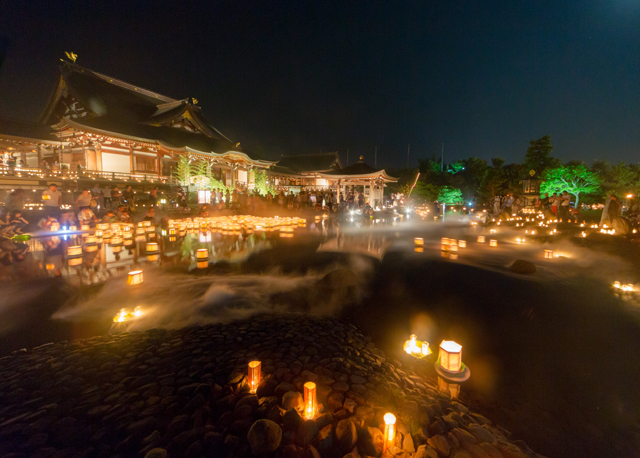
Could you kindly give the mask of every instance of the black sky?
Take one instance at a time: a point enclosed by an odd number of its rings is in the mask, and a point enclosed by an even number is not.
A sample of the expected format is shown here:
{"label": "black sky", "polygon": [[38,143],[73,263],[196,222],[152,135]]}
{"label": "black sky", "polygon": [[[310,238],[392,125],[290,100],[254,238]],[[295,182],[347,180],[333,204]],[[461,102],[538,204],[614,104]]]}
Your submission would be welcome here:
{"label": "black sky", "polygon": [[76,52],[80,65],[175,98],[196,97],[212,124],[247,150],[261,150],[269,157],[306,152],[339,150],[344,163],[348,147],[351,163],[362,153],[372,164],[374,147],[378,147],[378,164],[399,166],[406,163],[407,144],[411,143],[411,161],[438,152],[444,141],[446,159],[501,156],[510,161],[521,161],[530,140],[551,133],[556,155],[562,159],[640,161],[640,0],[458,1],[373,2],[337,1],[158,1],[0,1],[0,33],[9,37],[8,55],[0,72],[0,115],[27,120],[37,119],[56,81],[57,65],[65,50]]}

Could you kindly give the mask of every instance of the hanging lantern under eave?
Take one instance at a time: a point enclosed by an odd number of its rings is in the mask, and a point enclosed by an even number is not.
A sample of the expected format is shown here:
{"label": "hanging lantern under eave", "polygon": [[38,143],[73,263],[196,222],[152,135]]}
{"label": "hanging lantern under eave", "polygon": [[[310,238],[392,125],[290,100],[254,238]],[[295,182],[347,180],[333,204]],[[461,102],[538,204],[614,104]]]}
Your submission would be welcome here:
{"label": "hanging lantern under eave", "polygon": [[249,388],[251,393],[255,393],[259,384],[261,380],[261,361],[252,361],[248,363],[248,380]]}
{"label": "hanging lantern under eave", "polygon": [[314,419],[316,412],[316,384],[313,382],[306,382],[304,385],[304,410],[303,414],[305,418],[310,419]]}
{"label": "hanging lantern under eave", "polygon": [[143,281],[143,271],[139,270],[140,271],[132,271],[128,273],[127,285],[137,285],[142,283]]}
{"label": "hanging lantern under eave", "polygon": [[393,447],[395,445],[396,425],[396,416],[391,413],[386,413],[383,418],[385,423],[384,434],[384,438],[383,453],[385,453],[389,447]]}
{"label": "hanging lantern under eave", "polygon": [[544,258],[548,259],[552,259],[553,257],[553,251],[551,250],[544,250]]}

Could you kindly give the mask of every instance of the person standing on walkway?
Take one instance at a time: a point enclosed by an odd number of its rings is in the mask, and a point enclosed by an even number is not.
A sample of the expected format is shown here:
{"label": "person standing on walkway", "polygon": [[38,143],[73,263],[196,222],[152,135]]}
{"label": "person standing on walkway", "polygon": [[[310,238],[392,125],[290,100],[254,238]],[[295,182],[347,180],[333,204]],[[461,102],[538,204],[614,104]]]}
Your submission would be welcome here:
{"label": "person standing on walkway", "polygon": [[85,208],[89,209],[91,204],[91,201],[92,197],[90,193],[87,189],[84,189],[81,194],[77,197],[76,202],[76,207],[80,210],[84,209]]}
{"label": "person standing on walkway", "polygon": [[62,203],[62,193],[57,190],[57,184],[50,184],[49,189],[45,190],[42,194],[42,198],[44,202],[44,207],[45,215],[49,215],[57,217],[60,212],[60,208]]}

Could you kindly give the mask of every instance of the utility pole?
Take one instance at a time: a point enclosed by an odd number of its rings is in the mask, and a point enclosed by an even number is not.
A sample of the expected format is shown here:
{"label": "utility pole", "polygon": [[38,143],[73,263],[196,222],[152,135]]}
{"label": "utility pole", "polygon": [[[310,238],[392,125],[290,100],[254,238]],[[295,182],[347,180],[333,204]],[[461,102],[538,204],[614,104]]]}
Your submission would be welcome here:
{"label": "utility pole", "polygon": [[444,170],[444,142],[442,142],[442,151],[441,168],[441,172],[445,171]]}
{"label": "utility pole", "polygon": [[407,168],[409,168],[409,164],[410,148],[410,144],[408,144],[407,157]]}
{"label": "utility pole", "polygon": [[374,161],[374,166],[378,167],[377,166],[377,146],[375,146]]}

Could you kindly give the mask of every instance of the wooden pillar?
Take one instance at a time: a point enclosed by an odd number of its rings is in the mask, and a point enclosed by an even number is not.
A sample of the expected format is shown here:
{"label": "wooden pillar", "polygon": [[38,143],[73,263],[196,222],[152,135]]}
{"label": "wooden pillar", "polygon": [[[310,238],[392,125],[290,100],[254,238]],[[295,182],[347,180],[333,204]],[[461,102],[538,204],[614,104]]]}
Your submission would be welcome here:
{"label": "wooden pillar", "polygon": [[134,173],[135,169],[134,168],[134,162],[133,149],[132,145],[129,146],[130,162],[130,173]]}
{"label": "wooden pillar", "polygon": [[42,147],[43,146],[39,145],[37,147],[37,163],[38,161],[37,167],[40,167],[41,163],[42,163],[43,157]]}

